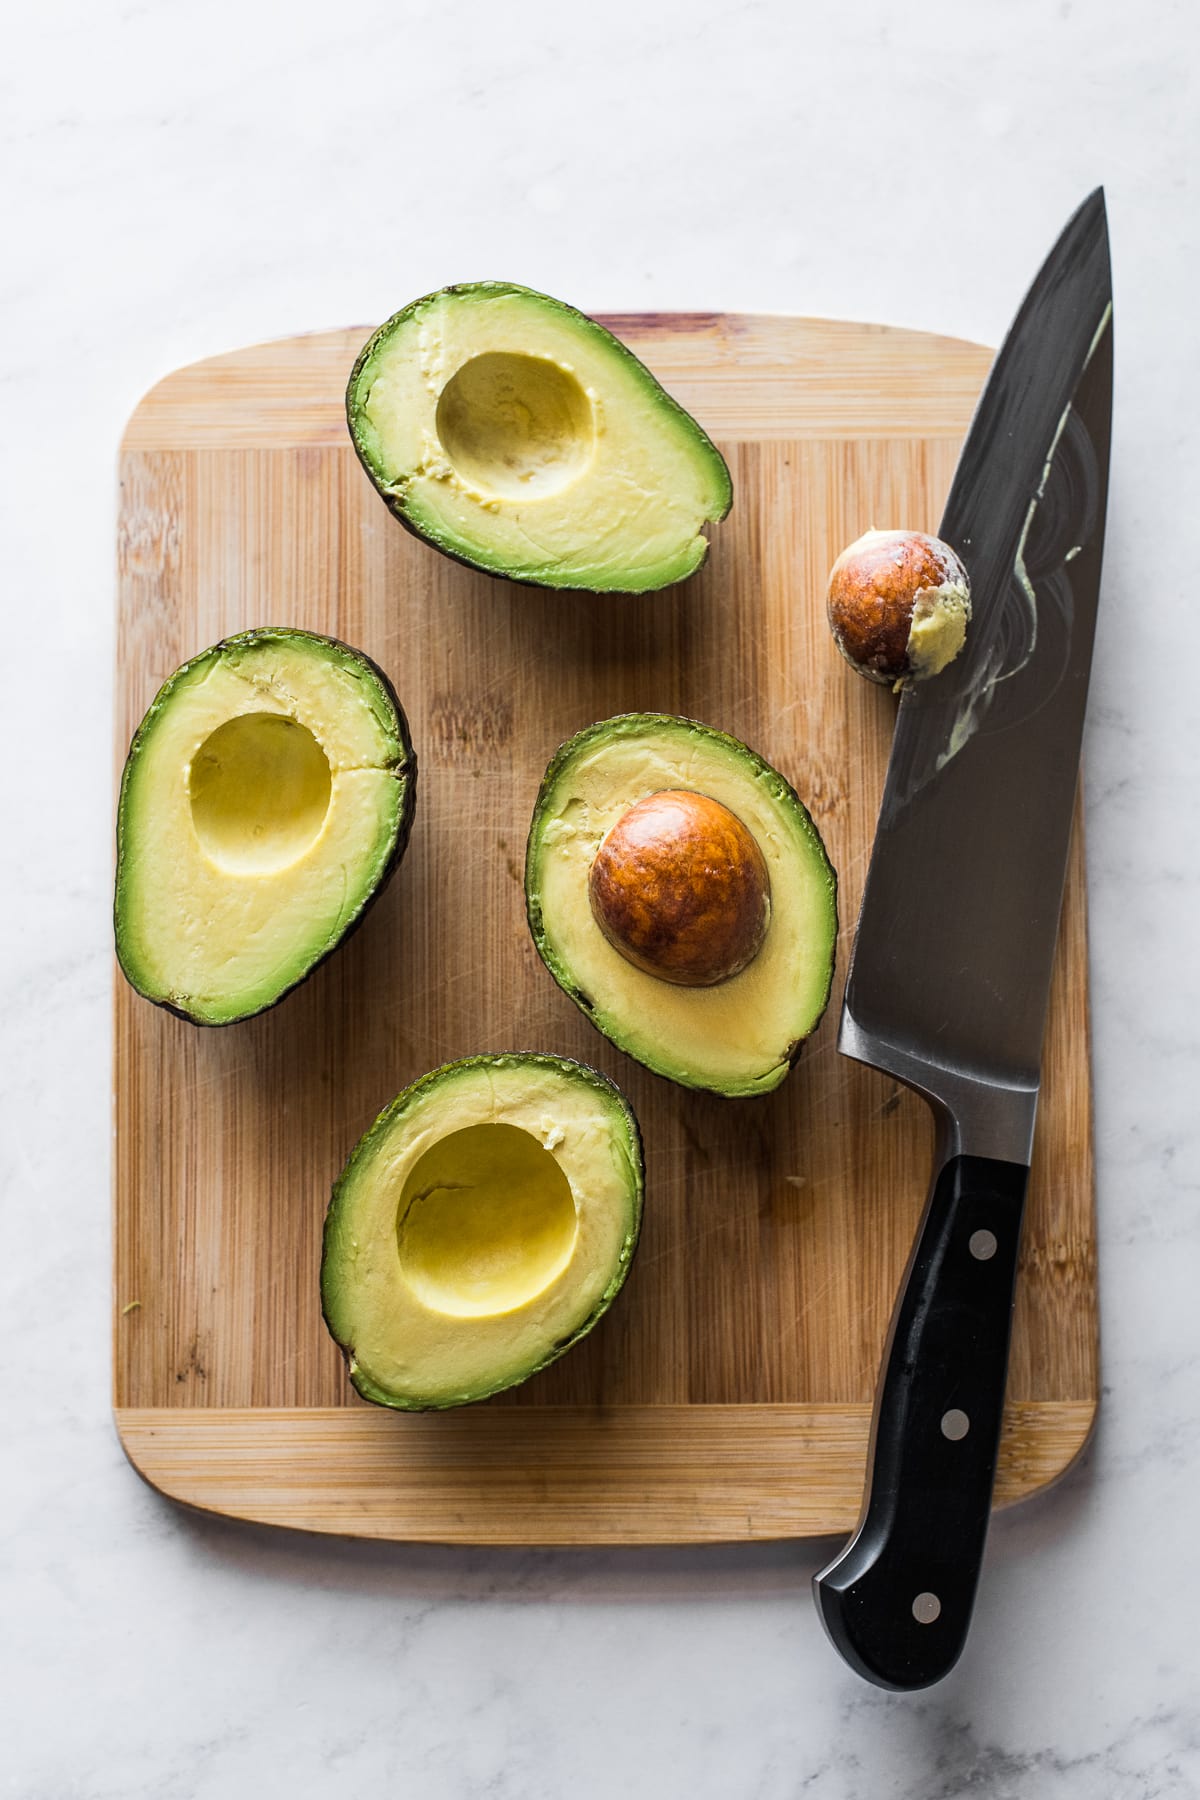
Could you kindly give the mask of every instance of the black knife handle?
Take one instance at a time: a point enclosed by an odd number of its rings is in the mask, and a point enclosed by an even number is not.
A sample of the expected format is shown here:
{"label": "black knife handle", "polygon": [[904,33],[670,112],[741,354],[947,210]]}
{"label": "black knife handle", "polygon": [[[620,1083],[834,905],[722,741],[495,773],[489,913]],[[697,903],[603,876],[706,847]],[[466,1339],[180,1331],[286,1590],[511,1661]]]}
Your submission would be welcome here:
{"label": "black knife handle", "polygon": [[1005,1389],[1014,1289],[1027,1170],[1026,1166],[962,1154],[945,1163],[935,1179],[894,1313],[875,1405],[867,1494],[861,1524],[844,1551],[813,1579],[818,1610],[833,1643],[856,1672],[882,1687],[903,1690],[927,1687],[951,1670],[966,1640],[989,1520]]}

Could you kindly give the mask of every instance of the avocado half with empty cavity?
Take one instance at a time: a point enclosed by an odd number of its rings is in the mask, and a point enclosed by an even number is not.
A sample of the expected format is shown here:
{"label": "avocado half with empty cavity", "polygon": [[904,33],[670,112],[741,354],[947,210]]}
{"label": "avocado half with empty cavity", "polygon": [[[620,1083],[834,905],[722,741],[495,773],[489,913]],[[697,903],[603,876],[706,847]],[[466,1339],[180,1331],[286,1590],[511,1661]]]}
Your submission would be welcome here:
{"label": "avocado half with empty cavity", "polygon": [[333,639],[295,629],[261,628],[224,640],[185,663],[163,685],[134,736],[124,768],[118,811],[114,918],[118,958],[136,991],[197,1024],[228,1024],[260,1012],[280,1000],[343,941],[379,893],[407,846],[415,796],[416,764],[403,710],[387,677],[366,655]]}
{"label": "avocado half with empty cavity", "polygon": [[695,721],[662,714],[627,714],[589,726],[562,746],[547,769],[535,806],[527,846],[525,885],[529,925],[538,953],[559,985],[615,1045],[656,1072],[684,1086],[731,1096],[763,1095],[780,1084],[825,1010],[831,987],[837,931],[836,877],[813,821],[788,781],[743,742]]}
{"label": "avocado half with empty cavity", "polygon": [[430,1072],[401,1093],[359,1141],[334,1187],[325,1225],[321,1274],[322,1309],[328,1328],[345,1355],[353,1386],[367,1400],[404,1410],[443,1409],[479,1400],[527,1379],[579,1341],[603,1316],[624,1283],[639,1236],[643,1197],[643,1159],[635,1116],[611,1081],[579,1063],[546,1054],[511,1054],[471,1057]]}
{"label": "avocado half with empty cavity", "polygon": [[703,526],[726,516],[733,497],[727,465],[700,426],[667,394],[647,368],[609,331],[572,307],[527,288],[499,282],[482,282],[444,288],[403,308],[373,334],[357,360],[347,390],[347,418],[355,448],[374,485],[399,520],[434,547],[471,566],[524,583],[591,591],[644,592],[680,581],[701,566],[708,548]]}

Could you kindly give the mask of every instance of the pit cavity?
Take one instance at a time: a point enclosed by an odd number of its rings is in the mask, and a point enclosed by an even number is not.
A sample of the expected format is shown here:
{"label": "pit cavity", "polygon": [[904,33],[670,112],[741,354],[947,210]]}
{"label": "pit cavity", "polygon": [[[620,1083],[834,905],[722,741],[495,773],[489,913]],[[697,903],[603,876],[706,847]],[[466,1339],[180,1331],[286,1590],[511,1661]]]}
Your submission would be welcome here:
{"label": "pit cavity", "polygon": [[552,361],[524,354],[488,352],[469,360],[452,376],[439,398],[435,427],[445,454],[461,478],[480,491],[505,499],[541,499],[561,491],[580,475],[592,459],[596,430],[591,401],[575,376]]}
{"label": "pit cavity", "polygon": [[331,798],[331,773],[326,755],[312,733],[295,719],[270,712],[254,712],[230,719],[215,730],[194,754],[188,773],[188,788],[193,822],[201,847],[212,863],[234,875],[270,874],[287,868],[306,852],[321,832]]}
{"label": "pit cavity", "polygon": [[571,1186],[556,1159],[529,1133],[512,1125],[488,1123],[462,1128],[437,1141],[416,1163],[405,1182],[398,1209],[397,1230],[401,1269],[410,1287],[429,1309],[460,1318],[481,1318],[508,1313],[536,1298],[562,1273],[572,1257],[578,1226]]}

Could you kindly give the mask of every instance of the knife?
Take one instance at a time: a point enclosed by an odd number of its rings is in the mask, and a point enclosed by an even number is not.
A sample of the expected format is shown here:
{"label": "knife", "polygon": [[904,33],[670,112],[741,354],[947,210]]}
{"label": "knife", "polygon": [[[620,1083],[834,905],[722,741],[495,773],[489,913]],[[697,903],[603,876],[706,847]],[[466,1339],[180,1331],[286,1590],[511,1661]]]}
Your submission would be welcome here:
{"label": "knife", "polygon": [[930,1193],[896,1302],[875,1401],[861,1523],[843,1551],[813,1579],[818,1612],[834,1645],[856,1672],[883,1688],[920,1689],[942,1678],[956,1662],[967,1636],[989,1520],[1005,1385],[1020,1232],[1039,1087],[1042,1040],[1071,828],[1100,580],[1108,477],[1112,379],[1111,278],[1104,192],[1097,188],[1070,219],[1026,296],[989,376],[958,463],[939,533],[961,556],[971,580],[973,615],[963,653],[938,676],[909,685],[902,694],[841,1014],[839,1051],[914,1088],[933,1108],[938,1132]]}

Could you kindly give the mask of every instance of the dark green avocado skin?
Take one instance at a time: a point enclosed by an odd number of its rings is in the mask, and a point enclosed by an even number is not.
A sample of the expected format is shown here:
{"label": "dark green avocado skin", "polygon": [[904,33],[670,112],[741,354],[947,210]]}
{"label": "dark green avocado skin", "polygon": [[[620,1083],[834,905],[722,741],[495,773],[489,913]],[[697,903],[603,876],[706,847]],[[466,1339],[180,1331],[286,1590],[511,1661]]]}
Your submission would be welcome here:
{"label": "dark green avocado skin", "polygon": [[[724,458],[693,417],[666,391],[639,358],[605,326],[573,306],[516,283],[499,280],[484,280],[451,284],[416,298],[387,319],[369,336],[353,365],[346,389],[346,410],[349,433],[357,458],[388,511],[417,540],[432,547],[464,568],[519,585],[562,591],[564,584],[511,573],[497,564],[471,558],[436,535],[414,523],[405,512],[403,498],[387,490],[369,456],[360,426],[363,409],[359,394],[360,376],[378,347],[401,325],[430,302],[449,296],[491,294],[536,294],[536,298],[577,322],[580,327],[604,336],[656,389],[660,404],[686,422],[725,472],[726,496],[724,505],[712,522],[726,518],[733,502],[732,480]],[[604,588],[603,592],[615,595],[660,591],[661,587]]]}
{"label": "dark green avocado skin", "polygon": [[[556,1361],[591,1332],[623,1288],[639,1244],[644,1204],[644,1145],[639,1123],[627,1099],[610,1079],[590,1065],[571,1059],[538,1052],[508,1052],[463,1057],[425,1074],[399,1094],[380,1114],[355,1147],[333,1186],[323,1230],[322,1248],[321,1315],[343,1357],[351,1384],[363,1399],[391,1410],[412,1413],[449,1411],[462,1405],[489,1399],[520,1385]],[[632,1237],[621,1267],[589,1317],[566,1338],[552,1345],[544,1357],[523,1372],[481,1394],[469,1394],[420,1405],[377,1386],[354,1364],[353,1346],[342,1342],[332,1320],[327,1271],[335,1264],[331,1253],[337,1232],[340,1197],[360,1154],[366,1153],[372,1140],[386,1131],[394,1117],[420,1093],[462,1070],[477,1067],[511,1067],[520,1065],[570,1070],[574,1078],[595,1089],[620,1115],[628,1139],[634,1187]]]}
{"label": "dark green avocado skin", "polygon": [[396,731],[404,752],[399,767],[406,777],[396,841],[377,883],[338,939],[296,980],[265,1005],[224,1021],[199,1020],[166,1000],[147,993],[135,982],[122,957],[117,901],[114,897],[114,933],[118,962],[129,985],[150,1003],[200,1029],[221,1030],[272,1010],[298,988],[358,931],[400,864],[409,843],[415,813],[418,765],[407,718],[392,681],[381,667],[364,652],[335,638],[280,625],[253,628],[221,640],[178,667],[163,685],[134,734],[123,770],[116,824],[116,855],[118,881],[126,835],[125,798],[134,761],[157,712],[169,702],[175,685],[201,663],[231,650],[246,649],[261,643],[313,637],[359,662],[381,687],[395,715]]}

